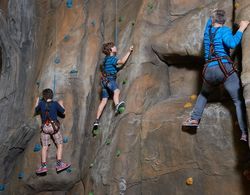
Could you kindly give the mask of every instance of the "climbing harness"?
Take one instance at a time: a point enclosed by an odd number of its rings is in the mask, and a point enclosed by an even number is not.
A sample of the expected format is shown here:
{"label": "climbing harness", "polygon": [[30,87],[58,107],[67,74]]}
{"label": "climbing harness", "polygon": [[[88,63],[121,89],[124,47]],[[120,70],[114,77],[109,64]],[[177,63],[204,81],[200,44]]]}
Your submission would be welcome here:
{"label": "climbing harness", "polygon": [[[229,56],[218,56],[216,53],[214,46],[214,40],[216,33],[219,29],[220,28],[216,28],[215,32],[213,34],[211,31],[212,28],[209,29],[210,46],[208,60],[207,60],[205,65],[204,66],[202,73],[203,80],[210,85],[213,85],[210,82],[205,79],[205,73],[209,63],[213,62],[214,61],[218,61],[219,66],[224,75],[224,78],[222,82],[223,84],[229,76],[230,76],[235,72],[237,72],[237,70],[234,65],[234,63]],[[232,63],[232,70],[228,72],[225,67],[222,61],[224,59],[226,59],[231,65]],[[217,84],[220,85],[221,83]]]}
{"label": "climbing harness", "polygon": [[58,132],[60,128],[60,124],[59,121],[55,120],[55,121],[52,120],[49,115],[51,101],[50,103],[46,102],[46,111],[45,109],[46,120],[42,125],[41,129],[43,132],[43,133],[52,135],[57,133]]}

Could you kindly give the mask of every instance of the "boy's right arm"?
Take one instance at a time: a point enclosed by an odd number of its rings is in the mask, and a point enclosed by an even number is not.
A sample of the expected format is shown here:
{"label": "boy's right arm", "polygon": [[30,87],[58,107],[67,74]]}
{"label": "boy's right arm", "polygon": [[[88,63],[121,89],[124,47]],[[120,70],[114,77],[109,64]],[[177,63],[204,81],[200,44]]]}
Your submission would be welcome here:
{"label": "boy's right arm", "polygon": [[117,61],[117,64],[121,65],[126,63],[126,62],[128,59],[130,55],[133,51],[133,46],[131,46],[129,50],[129,52],[127,52],[127,54],[121,59]]}

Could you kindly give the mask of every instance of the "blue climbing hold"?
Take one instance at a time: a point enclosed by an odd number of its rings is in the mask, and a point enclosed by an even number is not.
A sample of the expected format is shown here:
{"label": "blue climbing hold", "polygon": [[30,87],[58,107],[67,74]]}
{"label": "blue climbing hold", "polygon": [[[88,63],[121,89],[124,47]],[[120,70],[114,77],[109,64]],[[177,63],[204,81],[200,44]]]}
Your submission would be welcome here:
{"label": "blue climbing hold", "polygon": [[18,177],[18,179],[22,179],[24,176],[24,172],[19,172]]}
{"label": "blue climbing hold", "polygon": [[59,64],[60,62],[60,57],[58,56],[57,55],[54,61],[55,64]]}
{"label": "blue climbing hold", "polygon": [[65,35],[64,37],[64,41],[69,41],[70,37],[70,35]]}
{"label": "blue climbing hold", "polygon": [[4,184],[0,184],[0,191],[4,191],[5,189],[5,185]]}
{"label": "blue climbing hold", "polygon": [[36,152],[40,151],[41,149],[41,145],[39,144],[35,144],[33,151]]}
{"label": "blue climbing hold", "polygon": [[66,4],[67,8],[72,8],[73,4],[73,0],[67,0]]}
{"label": "blue climbing hold", "polygon": [[63,143],[68,143],[68,137],[64,137],[63,139]]}

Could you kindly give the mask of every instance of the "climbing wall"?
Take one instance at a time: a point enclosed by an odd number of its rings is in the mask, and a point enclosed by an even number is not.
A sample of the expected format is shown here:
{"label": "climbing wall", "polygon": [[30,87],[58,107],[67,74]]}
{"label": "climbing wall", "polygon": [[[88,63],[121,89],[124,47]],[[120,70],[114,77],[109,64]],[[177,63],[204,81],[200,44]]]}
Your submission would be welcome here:
{"label": "climbing wall", "polygon": [[[0,117],[1,126],[0,133],[0,151],[3,156],[0,160],[0,194],[28,194],[51,195],[79,194],[83,195],[126,194],[132,195],[143,194],[246,194],[250,191],[249,182],[242,174],[249,157],[248,145],[239,142],[240,133],[232,103],[221,88],[210,99],[222,101],[209,103],[204,113],[204,117],[198,130],[193,132],[187,132],[181,128],[182,121],[188,117],[197,97],[201,81],[199,73],[203,62],[202,53],[202,45],[203,29],[211,11],[216,8],[224,8],[229,16],[227,25],[232,26],[231,21],[236,21],[249,16],[248,9],[243,9],[250,4],[245,0],[234,2],[227,0],[219,1],[205,0],[201,1],[193,0],[188,2],[181,0],[125,0],[93,0],[89,1],[73,0],[41,0],[37,1],[27,0],[2,0],[0,4],[0,43],[3,59],[2,74],[0,81],[0,108],[7,114]],[[66,119],[61,119],[64,147],[64,161],[73,163],[71,168],[59,174],[55,172],[56,148],[52,143],[48,156],[48,173],[44,176],[37,176],[34,171],[39,167],[41,151],[39,127],[40,123],[39,116],[32,117],[36,97],[40,95],[42,90],[48,87],[54,90],[56,100],[63,99],[66,110]],[[126,102],[126,111],[122,114],[115,117],[113,101],[109,101],[101,118],[100,127],[94,137],[91,131],[100,98],[100,66],[104,57],[101,53],[102,44],[109,41],[116,42],[118,49],[118,57],[122,57],[128,50],[130,45],[134,45],[134,51],[124,68],[119,72],[117,81],[121,90],[121,99]],[[248,68],[247,42],[248,30],[243,38],[243,51],[242,78],[245,83],[244,94],[247,100],[248,95],[247,74]]]}

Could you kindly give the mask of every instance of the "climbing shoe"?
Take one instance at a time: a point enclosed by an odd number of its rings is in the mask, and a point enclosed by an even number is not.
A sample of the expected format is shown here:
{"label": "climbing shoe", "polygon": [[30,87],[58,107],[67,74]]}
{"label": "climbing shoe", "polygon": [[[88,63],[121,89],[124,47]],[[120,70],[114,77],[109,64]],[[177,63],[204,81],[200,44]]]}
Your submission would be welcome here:
{"label": "climbing shoe", "polygon": [[199,125],[199,121],[189,118],[187,120],[183,122],[182,126],[189,127],[198,127]]}
{"label": "climbing shoe", "polygon": [[60,172],[67,169],[72,165],[67,163],[61,162],[59,163],[61,164],[57,164],[56,167],[56,171],[59,172]]}
{"label": "climbing shoe", "polygon": [[125,110],[125,103],[126,102],[122,101],[116,105],[115,114],[119,114],[124,112]]}
{"label": "climbing shoe", "polygon": [[246,133],[242,133],[241,136],[240,140],[243,141],[247,142],[247,134]]}
{"label": "climbing shoe", "polygon": [[95,130],[96,129],[97,129],[99,125],[99,119],[96,119],[96,120],[93,125]]}
{"label": "climbing shoe", "polygon": [[39,174],[47,173],[48,169],[47,166],[42,166],[36,170],[36,173]]}

